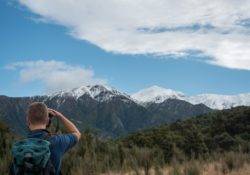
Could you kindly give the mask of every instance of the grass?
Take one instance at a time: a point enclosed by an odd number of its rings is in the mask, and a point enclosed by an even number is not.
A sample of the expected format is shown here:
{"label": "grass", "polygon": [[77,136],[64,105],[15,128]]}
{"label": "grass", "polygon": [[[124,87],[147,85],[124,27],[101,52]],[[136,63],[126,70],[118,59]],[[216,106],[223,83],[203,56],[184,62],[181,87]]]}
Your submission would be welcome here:
{"label": "grass", "polygon": [[[229,153],[223,154],[219,154],[214,158],[207,160],[192,160],[185,162],[181,164],[177,163],[172,164],[167,166],[162,169],[156,168],[151,168],[149,171],[149,175],[250,175],[250,156],[249,154],[230,152]],[[140,170],[128,172],[120,172],[114,173],[110,172],[101,175],[136,175],[134,174],[141,175],[145,175],[144,171],[145,170],[141,169]]]}

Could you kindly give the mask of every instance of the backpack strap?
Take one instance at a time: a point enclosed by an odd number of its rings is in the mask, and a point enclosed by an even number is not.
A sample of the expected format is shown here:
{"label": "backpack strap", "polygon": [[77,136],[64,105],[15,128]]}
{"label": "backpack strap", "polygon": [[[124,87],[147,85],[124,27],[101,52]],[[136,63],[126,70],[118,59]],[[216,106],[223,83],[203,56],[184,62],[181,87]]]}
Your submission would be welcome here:
{"label": "backpack strap", "polygon": [[[46,167],[45,171],[44,169],[44,174],[47,175],[55,175],[56,174],[55,170],[56,172],[55,168],[52,163],[51,159],[49,159],[48,164]],[[47,134],[41,139],[43,139],[49,142],[51,141],[49,139],[53,136],[57,134],[52,134],[52,133],[46,130]],[[59,174],[60,175],[62,175],[61,170]],[[49,171],[52,169],[53,169],[53,172]]]}

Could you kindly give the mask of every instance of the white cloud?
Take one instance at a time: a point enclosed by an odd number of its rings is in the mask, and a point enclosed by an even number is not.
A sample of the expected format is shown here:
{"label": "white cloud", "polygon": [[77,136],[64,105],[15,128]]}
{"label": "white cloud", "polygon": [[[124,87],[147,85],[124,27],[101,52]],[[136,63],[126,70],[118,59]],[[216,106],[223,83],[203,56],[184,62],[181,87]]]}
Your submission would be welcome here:
{"label": "white cloud", "polygon": [[77,66],[69,65],[63,62],[51,60],[49,61],[39,60],[37,61],[29,61],[17,62],[7,65],[5,69],[15,70],[19,71],[19,78],[22,83],[28,83],[40,81],[43,85],[44,84],[47,92],[52,92],[60,90],[70,89],[84,85],[99,84],[106,84],[106,80],[102,79],[95,78],[94,73],[92,69],[87,69]]}
{"label": "white cloud", "polygon": [[204,59],[209,63],[230,68],[243,69],[250,70],[250,0],[166,0],[84,0],[19,0],[19,2],[41,17],[45,20],[68,27],[72,35],[79,39],[86,40],[94,44],[107,51],[119,53],[134,54],[176,55],[179,59],[183,55],[190,54],[190,51],[198,51],[208,58]]}

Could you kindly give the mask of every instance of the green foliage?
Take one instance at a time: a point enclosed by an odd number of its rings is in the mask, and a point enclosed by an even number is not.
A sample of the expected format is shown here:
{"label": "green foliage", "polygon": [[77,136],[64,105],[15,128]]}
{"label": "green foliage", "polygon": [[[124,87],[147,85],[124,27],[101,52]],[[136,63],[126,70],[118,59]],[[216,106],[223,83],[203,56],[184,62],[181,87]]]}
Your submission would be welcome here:
{"label": "green foliage", "polygon": [[0,122],[0,146],[1,144],[0,151],[0,174],[3,175],[7,175],[8,173],[9,165],[11,160],[11,156],[10,151],[11,153],[11,148],[14,138],[12,134],[11,134],[9,130],[4,124]]}
{"label": "green foliage", "polygon": [[152,148],[157,147],[163,150],[165,161],[167,162],[171,161],[173,157],[180,157],[180,153],[184,153],[186,157],[190,158],[207,157],[211,153],[215,151],[223,152],[228,151],[237,151],[240,149],[245,152],[249,152],[250,148],[250,107],[238,107],[228,110],[218,111],[196,117],[192,118],[186,120],[164,125],[132,134],[121,140],[125,146],[130,147],[134,145],[141,147],[147,147]]}
{"label": "green foliage", "polygon": [[236,140],[226,132],[221,133],[223,134],[215,135],[213,139],[213,143],[216,148],[220,148],[222,150],[229,150],[236,146],[237,144]]}

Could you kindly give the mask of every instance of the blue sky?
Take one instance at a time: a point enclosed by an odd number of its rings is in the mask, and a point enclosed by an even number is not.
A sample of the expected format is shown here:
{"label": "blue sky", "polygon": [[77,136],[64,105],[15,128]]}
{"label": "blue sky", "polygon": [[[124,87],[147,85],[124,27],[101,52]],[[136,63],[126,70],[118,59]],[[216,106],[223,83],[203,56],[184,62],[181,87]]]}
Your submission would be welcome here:
{"label": "blue sky", "polygon": [[[152,45],[152,53],[145,49],[150,48],[142,44],[132,46],[123,44],[131,42],[136,43],[138,41],[125,41],[121,36],[122,44],[109,38],[109,33],[103,33],[104,39],[101,40],[102,35],[93,37],[92,32],[86,33],[92,28],[82,30],[82,26],[77,27],[72,29],[73,24],[69,24],[68,19],[64,22],[56,17],[49,14],[34,10],[32,4],[32,0],[29,0],[30,4],[20,4],[14,1],[10,4],[0,1],[0,20],[1,24],[0,31],[0,94],[11,96],[24,96],[41,94],[45,93],[49,90],[58,90],[58,88],[65,88],[65,83],[71,84],[71,80],[73,85],[80,81],[84,83],[104,83],[127,93],[132,93],[149,86],[156,85],[184,92],[189,95],[204,93],[234,94],[250,92],[250,71],[246,64],[238,65],[234,68],[235,63],[229,63],[224,60],[231,60],[227,57],[223,60],[213,59],[209,64],[207,61],[211,56],[204,55],[184,54],[178,50],[179,46],[170,51],[171,45],[166,48],[162,48],[163,52],[154,48],[157,44]],[[51,74],[56,75],[66,70],[66,83],[62,75],[59,83],[50,77]],[[219,53],[205,47],[199,48],[204,52],[223,58],[224,54]],[[38,72],[35,70],[40,68],[40,64],[34,64],[40,61],[42,67],[48,63],[52,68],[52,70],[41,68],[42,71]],[[77,79],[70,77],[78,73],[86,78]],[[35,76],[43,71],[47,72],[42,76]],[[56,72],[49,72],[53,70],[53,66],[56,66]],[[101,29],[93,33],[97,34],[103,30]],[[231,54],[230,50],[222,51]],[[248,63],[250,60],[243,59]],[[177,34],[173,32],[173,37]],[[156,36],[153,40],[158,40]]]}

